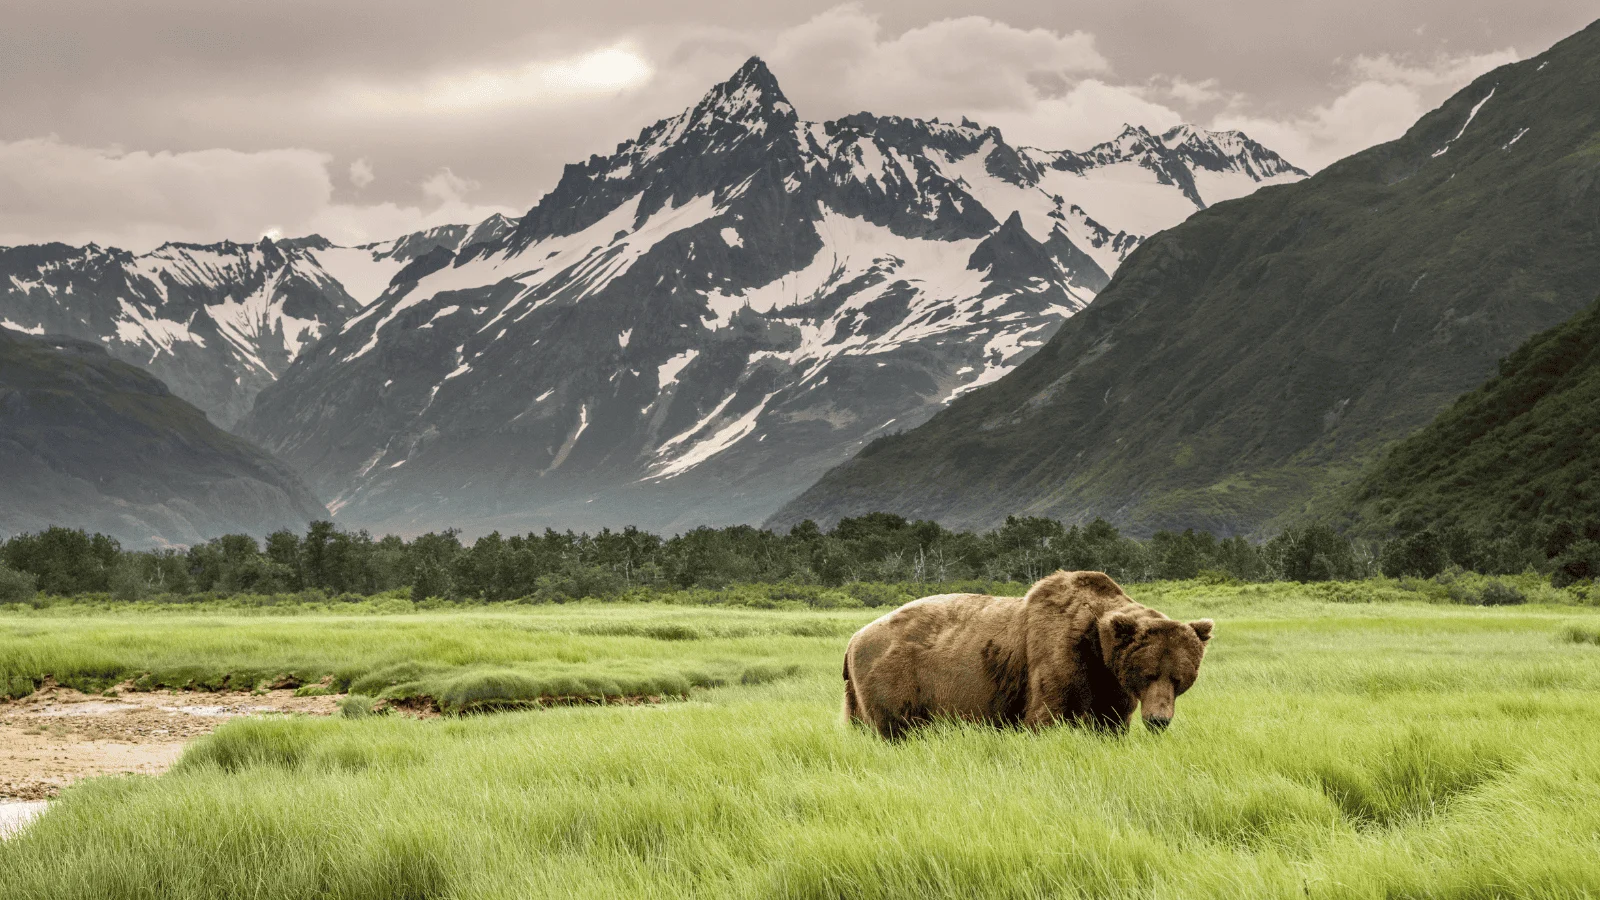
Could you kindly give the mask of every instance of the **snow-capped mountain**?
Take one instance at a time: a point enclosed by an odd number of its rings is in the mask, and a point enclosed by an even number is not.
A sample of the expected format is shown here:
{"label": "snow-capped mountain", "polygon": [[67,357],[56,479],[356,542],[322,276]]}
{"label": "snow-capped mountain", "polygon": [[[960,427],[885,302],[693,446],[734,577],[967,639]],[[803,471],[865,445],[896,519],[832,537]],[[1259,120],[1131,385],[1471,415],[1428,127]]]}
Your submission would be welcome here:
{"label": "snow-capped mountain", "polygon": [[436,245],[398,268],[383,295],[301,353],[276,383],[262,391],[240,430],[300,469],[345,524],[383,529],[581,527],[633,523],[657,529],[761,519],[873,437],[920,423],[956,397],[1013,369],[1089,301],[1143,238],[1216,201],[1305,174],[1242,135],[1180,128],[1159,136],[1135,127],[1082,154],[1013,147],[993,128],[862,114],[824,123],[801,121],[763,62],[753,59],[689,110],[651,126],[610,154],[568,166],[557,186],[520,220],[489,225],[490,236]]}
{"label": "snow-capped mountain", "polygon": [[0,326],[32,334],[60,334],[98,342],[113,355],[155,373],[178,395],[200,407],[216,423],[229,428],[249,410],[257,391],[277,378],[300,352],[381,294],[395,275],[414,259],[440,247],[450,250],[503,236],[515,223],[498,215],[474,227],[454,224],[359,247],[337,247],[319,236],[245,244],[227,242],[205,245],[169,243],[141,256],[113,248],[51,244],[0,249]]}

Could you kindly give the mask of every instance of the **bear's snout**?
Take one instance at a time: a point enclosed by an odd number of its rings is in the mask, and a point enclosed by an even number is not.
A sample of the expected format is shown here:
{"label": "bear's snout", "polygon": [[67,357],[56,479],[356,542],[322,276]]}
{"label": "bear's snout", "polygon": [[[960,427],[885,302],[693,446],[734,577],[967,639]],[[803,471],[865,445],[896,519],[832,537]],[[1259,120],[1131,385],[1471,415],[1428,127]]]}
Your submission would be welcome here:
{"label": "bear's snout", "polygon": [[1147,727],[1154,732],[1160,732],[1169,725],[1174,714],[1176,694],[1173,684],[1169,680],[1161,679],[1150,684],[1139,697],[1142,716]]}

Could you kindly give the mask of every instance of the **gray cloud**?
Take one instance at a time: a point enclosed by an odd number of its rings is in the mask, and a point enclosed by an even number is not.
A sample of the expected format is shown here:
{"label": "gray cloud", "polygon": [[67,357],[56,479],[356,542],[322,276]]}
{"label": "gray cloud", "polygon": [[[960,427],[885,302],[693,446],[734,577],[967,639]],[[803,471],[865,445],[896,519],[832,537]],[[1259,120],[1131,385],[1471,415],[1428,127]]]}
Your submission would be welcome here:
{"label": "gray cloud", "polygon": [[691,102],[753,52],[766,57],[803,117],[824,118],[856,111],[971,118],[1002,127],[1013,140],[1051,147],[1080,147],[1106,137],[1124,120],[1156,125],[1184,120],[1243,129],[1312,169],[1390,136],[1482,70],[1536,52],[1588,23],[1594,9],[1579,0],[1526,0],[1514,9],[1492,0],[1351,0],[1338,4],[1284,4],[1261,0],[1111,4],[1081,0],[893,0],[842,6],[828,0],[796,0],[784,5],[697,0],[668,4],[613,0],[571,3],[284,0],[270,4],[217,3],[212,0],[23,0],[0,33],[0,243],[93,239],[138,247],[166,238],[211,239],[318,230],[342,240],[377,238],[416,226],[529,208],[565,163],[608,149]]}

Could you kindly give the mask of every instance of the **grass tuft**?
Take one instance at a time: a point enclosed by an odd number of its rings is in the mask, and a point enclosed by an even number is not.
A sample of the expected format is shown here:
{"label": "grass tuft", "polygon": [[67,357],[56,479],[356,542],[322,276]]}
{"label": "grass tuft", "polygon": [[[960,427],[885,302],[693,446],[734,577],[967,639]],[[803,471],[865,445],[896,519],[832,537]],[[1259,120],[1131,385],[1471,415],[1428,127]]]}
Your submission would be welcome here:
{"label": "grass tuft", "polygon": [[1600,646],[1600,627],[1572,624],[1564,627],[1560,633],[1560,639],[1565,642],[1574,644]]}

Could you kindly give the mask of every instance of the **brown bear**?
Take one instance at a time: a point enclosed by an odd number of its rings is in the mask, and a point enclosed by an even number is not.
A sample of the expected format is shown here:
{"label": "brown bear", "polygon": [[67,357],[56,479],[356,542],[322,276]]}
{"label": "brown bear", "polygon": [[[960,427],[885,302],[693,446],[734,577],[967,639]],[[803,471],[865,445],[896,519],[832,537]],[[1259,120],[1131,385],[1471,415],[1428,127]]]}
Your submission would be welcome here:
{"label": "brown bear", "polygon": [[1162,731],[1173,717],[1175,698],[1193,685],[1214,625],[1208,618],[1185,624],[1135,602],[1104,572],[1057,572],[1037,582],[1023,598],[951,593],[915,600],[861,628],[848,643],[844,666],[846,716],[893,740],[910,728],[940,716],[1005,725],[1040,726],[1059,721],[1123,732],[1138,705],[1150,730]]}

